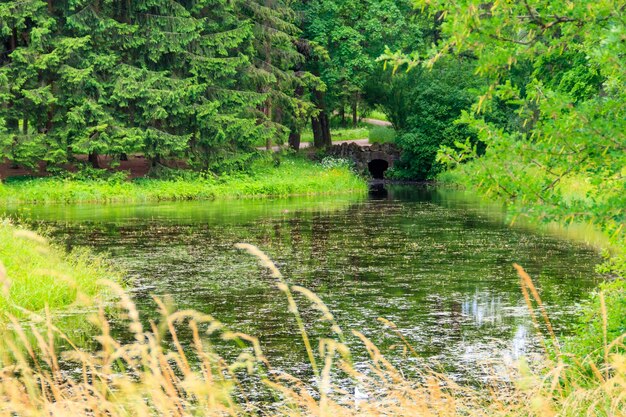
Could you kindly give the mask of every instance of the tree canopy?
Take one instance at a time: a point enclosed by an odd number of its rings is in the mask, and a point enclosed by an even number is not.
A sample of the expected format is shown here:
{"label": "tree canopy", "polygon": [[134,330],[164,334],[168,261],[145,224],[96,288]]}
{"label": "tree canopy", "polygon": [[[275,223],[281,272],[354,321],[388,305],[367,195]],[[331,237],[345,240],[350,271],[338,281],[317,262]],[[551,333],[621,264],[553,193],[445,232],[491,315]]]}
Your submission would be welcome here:
{"label": "tree canopy", "polygon": [[[209,162],[233,150],[250,148],[252,143],[264,138],[269,141],[286,130],[281,123],[288,117],[296,119],[307,116],[307,101],[293,98],[296,87],[313,83],[314,79],[301,70],[296,76],[294,65],[303,59],[296,47],[298,29],[292,21],[294,13],[288,6],[279,2],[248,1],[162,0],[129,1],[79,0],[53,1],[28,0],[0,4],[0,32],[5,52],[0,56],[1,108],[0,155],[19,163],[32,164],[40,160],[55,164],[66,162],[76,153],[120,155],[139,151],[156,163],[167,157],[186,158],[189,162],[206,168]],[[269,111],[272,102],[280,105]]]}
{"label": "tree canopy", "polygon": [[[53,167],[62,165],[85,153],[95,166],[102,153],[119,159],[130,153],[142,153],[156,165],[167,159],[182,159],[192,167],[203,170],[242,152],[250,152],[260,144],[282,143],[288,136],[291,146],[298,148],[301,133],[310,122],[316,147],[331,145],[330,119],[356,123],[365,109],[380,108],[398,131],[397,142],[405,154],[393,174],[403,178],[433,178],[448,164],[464,162],[486,152],[480,163],[481,184],[496,193],[511,196],[526,195],[556,205],[581,199],[567,194],[565,183],[587,191],[583,200],[597,200],[610,212],[616,189],[623,190],[625,87],[624,5],[617,1],[579,2],[532,0],[517,2],[370,0],[59,0],[0,1],[0,158],[31,167],[42,161]],[[521,177],[534,184],[532,192],[519,185]]]}
{"label": "tree canopy", "polygon": [[[567,207],[572,219],[599,221],[609,228],[617,230],[623,220],[624,197],[626,193],[626,88],[626,68],[623,61],[626,56],[626,6],[613,1],[579,2],[533,0],[520,2],[495,2],[487,4],[475,1],[449,1],[421,2],[421,6],[442,15],[445,38],[423,63],[430,67],[447,54],[470,54],[476,58],[476,73],[488,79],[488,84],[476,101],[472,111],[465,112],[461,122],[472,128],[486,147],[487,156],[477,159],[471,166],[474,181],[489,191],[506,197],[540,203],[547,217]],[[441,156],[441,160],[456,161],[477,157],[470,148],[460,146],[461,152],[449,148]],[[489,117],[494,110],[503,107],[518,117],[517,124],[503,124]]]}

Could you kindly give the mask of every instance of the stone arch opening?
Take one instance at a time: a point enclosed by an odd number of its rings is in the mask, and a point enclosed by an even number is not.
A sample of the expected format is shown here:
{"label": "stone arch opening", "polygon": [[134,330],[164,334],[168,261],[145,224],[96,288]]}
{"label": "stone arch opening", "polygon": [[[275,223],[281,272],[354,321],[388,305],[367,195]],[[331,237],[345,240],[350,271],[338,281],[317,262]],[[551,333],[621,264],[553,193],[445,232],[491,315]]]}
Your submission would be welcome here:
{"label": "stone arch opening", "polygon": [[368,163],[368,169],[370,173],[374,179],[384,179],[384,175],[385,171],[390,167],[388,161],[381,159],[374,159]]}

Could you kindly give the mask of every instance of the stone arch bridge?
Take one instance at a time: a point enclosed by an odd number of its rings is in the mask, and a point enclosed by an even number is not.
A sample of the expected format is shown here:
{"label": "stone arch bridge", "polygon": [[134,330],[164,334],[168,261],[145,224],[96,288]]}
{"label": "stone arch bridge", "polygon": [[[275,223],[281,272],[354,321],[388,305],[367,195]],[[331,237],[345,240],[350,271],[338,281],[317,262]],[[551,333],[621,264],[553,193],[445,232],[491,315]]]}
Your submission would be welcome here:
{"label": "stone arch bridge", "polygon": [[332,156],[347,159],[354,161],[356,167],[359,172],[369,172],[374,179],[383,179],[385,171],[393,166],[400,158],[400,151],[394,144],[388,143],[381,144],[375,143],[366,147],[353,142],[345,143],[333,145],[328,149],[327,153]]}

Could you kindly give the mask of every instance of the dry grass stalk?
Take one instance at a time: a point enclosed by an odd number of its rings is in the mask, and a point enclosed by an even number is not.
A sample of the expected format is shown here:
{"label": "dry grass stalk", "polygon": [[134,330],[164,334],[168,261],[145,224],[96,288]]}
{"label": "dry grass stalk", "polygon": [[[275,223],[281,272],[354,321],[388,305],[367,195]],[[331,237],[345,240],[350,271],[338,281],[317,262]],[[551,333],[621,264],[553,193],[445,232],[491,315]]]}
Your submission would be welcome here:
{"label": "dry grass stalk", "polygon": [[[310,352],[312,370],[318,358],[322,368],[313,382],[301,380],[271,368],[257,338],[229,330],[212,316],[189,310],[176,311],[159,299],[155,299],[161,314],[161,320],[144,325],[134,303],[120,287],[111,285],[118,298],[119,318],[126,321],[132,338],[125,342],[114,339],[103,307],[92,320],[101,333],[96,337],[101,347],[95,351],[81,349],[65,334],[55,326],[53,317],[47,311],[41,324],[28,325],[13,318],[10,329],[3,329],[0,341],[0,416],[73,416],[77,417],[178,416],[417,416],[457,417],[462,416],[565,416],[591,415],[623,416],[626,408],[626,358],[623,354],[623,337],[605,346],[605,370],[598,376],[583,375],[582,368],[560,363],[544,375],[526,374],[519,385],[483,390],[461,386],[446,376],[425,367],[411,371],[416,376],[408,378],[387,359],[376,345],[360,332],[353,332],[370,355],[366,369],[357,369],[352,362],[349,349],[343,340],[343,332],[333,329],[333,338],[319,339],[317,358]],[[290,287],[272,262],[257,248],[240,245],[260,259],[278,281],[278,287],[288,296],[290,312],[299,317],[292,291],[304,295],[322,314],[322,319],[338,327],[331,313],[320,298],[302,287]],[[210,341],[214,336],[233,343],[233,359],[228,360],[217,353]],[[526,275],[521,284],[531,309],[530,296],[541,306],[541,300]],[[188,346],[178,335],[183,328],[191,332]],[[265,391],[265,401],[254,400],[248,397]],[[381,320],[384,324],[398,334],[399,330],[392,322]],[[346,387],[345,378],[354,383],[354,392]],[[74,370],[62,364],[76,363]],[[346,376],[342,382],[337,380],[338,375]],[[410,346],[407,340],[401,337],[403,344]]]}

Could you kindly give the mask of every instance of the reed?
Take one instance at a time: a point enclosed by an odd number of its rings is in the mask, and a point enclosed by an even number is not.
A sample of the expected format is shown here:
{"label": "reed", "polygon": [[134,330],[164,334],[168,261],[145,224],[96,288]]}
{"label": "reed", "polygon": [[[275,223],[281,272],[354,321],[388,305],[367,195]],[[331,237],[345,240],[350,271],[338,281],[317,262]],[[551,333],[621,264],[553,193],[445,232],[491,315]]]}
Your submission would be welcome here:
{"label": "reed", "polygon": [[[341,330],[323,301],[305,288],[292,285],[264,253],[252,245],[238,245],[259,259],[271,272],[292,313],[296,316],[301,336],[309,354],[311,371],[317,369],[313,379],[300,379],[281,371],[267,360],[256,338],[230,329],[213,316],[190,310],[175,311],[165,300],[155,299],[161,314],[161,320],[145,323],[141,318],[131,298],[118,284],[103,282],[116,296],[114,305],[99,308],[91,319],[100,332],[96,338],[100,346],[96,351],[83,350],[55,325],[54,317],[46,310],[42,324],[37,325],[12,318],[11,326],[0,330],[0,415],[55,416],[324,416],[340,417],[347,416],[623,416],[626,412],[626,359],[623,348],[624,336],[603,346],[607,360],[596,375],[588,376],[576,365],[567,365],[559,358],[542,373],[531,373],[521,368],[518,383],[487,387],[466,387],[424,365],[407,372],[394,366],[368,338],[358,331],[351,332],[369,354],[367,368],[355,367]],[[300,316],[295,294],[303,296],[333,329],[331,336],[311,341]],[[543,320],[542,330],[548,328],[549,319],[542,314],[543,306],[539,293],[521,267],[516,267],[537,323]],[[123,342],[113,336],[108,318],[109,311],[116,311],[116,321],[125,323],[132,337]],[[231,345],[228,357],[219,354],[215,338]],[[191,335],[191,342],[182,342],[178,335],[183,330]],[[397,332],[394,323],[383,320],[385,326]],[[11,274],[4,274],[5,283],[11,284]],[[253,400],[259,393],[263,393],[263,401]],[[576,358],[582,365],[589,358]]]}

